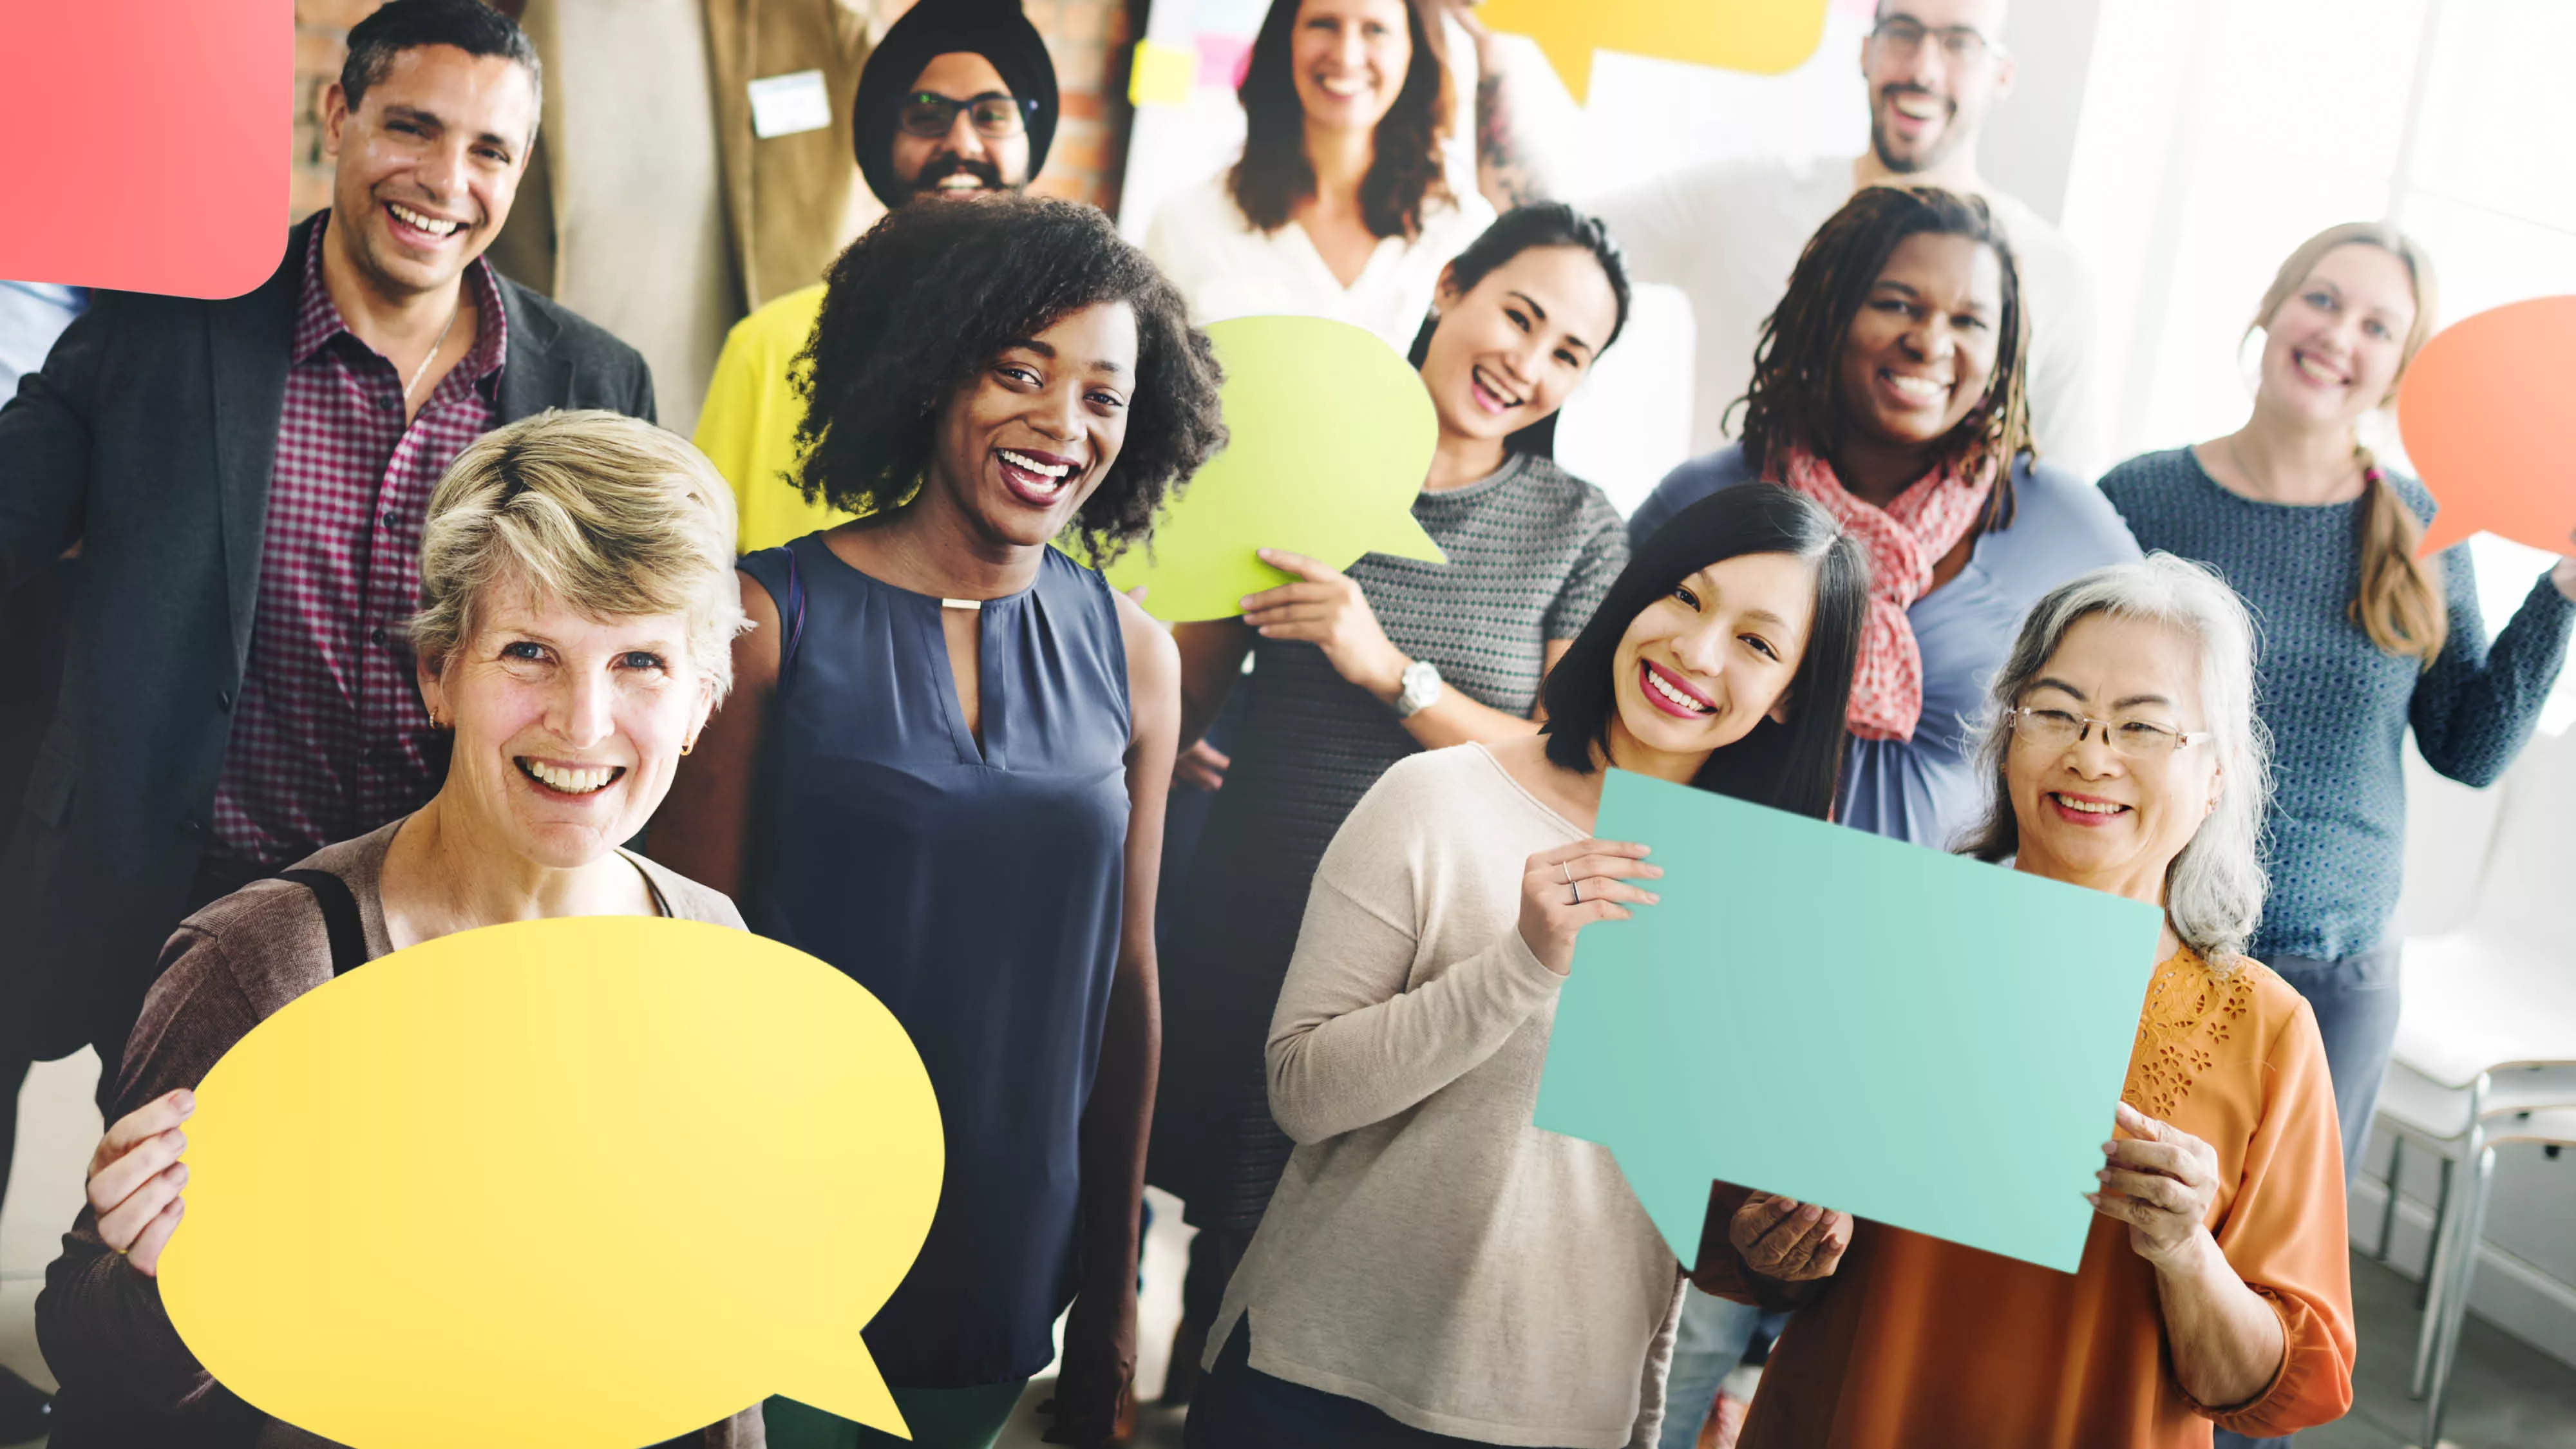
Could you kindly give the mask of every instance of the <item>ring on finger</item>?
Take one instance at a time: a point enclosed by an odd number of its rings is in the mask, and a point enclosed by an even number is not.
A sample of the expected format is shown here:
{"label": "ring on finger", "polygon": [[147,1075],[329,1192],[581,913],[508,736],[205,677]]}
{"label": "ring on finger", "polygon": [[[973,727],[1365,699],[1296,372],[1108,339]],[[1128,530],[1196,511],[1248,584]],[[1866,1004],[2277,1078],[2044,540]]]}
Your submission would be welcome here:
{"label": "ring on finger", "polygon": [[1579,882],[1568,881],[1571,894],[1571,899],[1570,903],[1579,904],[1583,902]]}

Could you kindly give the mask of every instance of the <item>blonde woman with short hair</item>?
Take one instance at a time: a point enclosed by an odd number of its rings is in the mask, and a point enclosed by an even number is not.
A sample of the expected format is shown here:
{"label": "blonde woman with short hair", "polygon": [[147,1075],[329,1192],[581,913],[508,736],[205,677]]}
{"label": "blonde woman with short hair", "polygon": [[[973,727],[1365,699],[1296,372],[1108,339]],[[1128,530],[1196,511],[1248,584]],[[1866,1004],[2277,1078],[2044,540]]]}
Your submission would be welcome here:
{"label": "blonde woman with short hair", "polygon": [[2396,945],[2384,936],[2400,892],[2405,822],[2402,750],[2410,726],[2424,759],[2444,775],[2480,787],[2498,778],[2527,740],[2566,655],[2576,616],[2576,556],[2559,560],[2490,645],[2468,550],[2457,546],[2428,561],[2413,556],[2436,501],[2418,482],[2383,467],[2360,439],[2363,419],[2392,405],[2408,365],[2435,327],[2437,289],[2430,259],[2415,241],[2384,223],[2352,223],[2321,231],[2290,254],[2261,300],[2249,331],[2263,334],[2254,410],[2238,431],[2202,444],[2130,459],[2100,481],[2140,543],[2212,566],[2243,596],[2263,625],[2257,705],[2277,744],[2279,790],[2264,833],[2272,892],[2247,949],[2300,991],[2314,1009],[2331,1069],[2347,1173],[2359,1160],[2400,1015]]}
{"label": "blonde woman with short hair", "polygon": [[[424,704],[453,744],[442,789],[418,811],[209,904],[171,937],[114,1084],[115,1118],[90,1163],[87,1201],[37,1304],[39,1340],[62,1384],[54,1442],[214,1449],[276,1442],[280,1427],[214,1380],[175,1335],[157,1293],[157,1265],[184,1213],[184,1126],[202,1075],[261,1020],[345,970],[392,951],[483,925],[570,915],[653,915],[743,926],[729,899],[618,846],[640,830],[730,682],[730,641],[744,624],[733,574],[735,509],[726,484],[687,442],[645,423],[607,412],[547,412],[487,434],[457,458],[430,498],[423,540],[420,607],[410,630]],[[736,1449],[763,1443],[757,1406],[676,1442]]]}

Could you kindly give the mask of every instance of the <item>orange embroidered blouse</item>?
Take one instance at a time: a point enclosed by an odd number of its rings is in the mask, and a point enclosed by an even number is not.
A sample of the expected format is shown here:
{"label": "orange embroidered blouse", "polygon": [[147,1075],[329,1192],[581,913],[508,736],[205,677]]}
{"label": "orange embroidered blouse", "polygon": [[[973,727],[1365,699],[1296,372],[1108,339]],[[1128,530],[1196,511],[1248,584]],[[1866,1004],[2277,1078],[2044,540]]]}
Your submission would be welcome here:
{"label": "orange embroidered blouse", "polygon": [[[2213,1423],[2252,1437],[2286,1434],[2337,1418],[2350,1406],[2353,1354],[2343,1176],[2336,1114],[2320,1038],[2307,1002],[2267,968],[2249,959],[2223,979],[2187,949],[2161,965],[2149,985],[2123,1095],[2132,1106],[2207,1141],[2219,1155],[2221,1182],[2208,1222],[2231,1267],[2280,1314],[2287,1352],[2274,1382],[2245,1405],[2204,1407],[2187,1396],[2172,1373],[2153,1269],[2131,1249],[2124,1224],[2096,1216],[2077,1274],[2069,1275],[1863,1220],[1837,1272],[1795,1317],[1770,1357],[1740,1442],[1742,1449],[2097,1449],[2198,1449],[2211,1443]],[[1735,1299],[1786,1307],[1778,1284],[1754,1277],[1727,1243],[1725,1225],[1747,1193],[1722,1185],[1712,1197],[1707,1257],[1694,1278],[1703,1289]],[[1938,1150],[1937,1117],[1925,1147]]]}

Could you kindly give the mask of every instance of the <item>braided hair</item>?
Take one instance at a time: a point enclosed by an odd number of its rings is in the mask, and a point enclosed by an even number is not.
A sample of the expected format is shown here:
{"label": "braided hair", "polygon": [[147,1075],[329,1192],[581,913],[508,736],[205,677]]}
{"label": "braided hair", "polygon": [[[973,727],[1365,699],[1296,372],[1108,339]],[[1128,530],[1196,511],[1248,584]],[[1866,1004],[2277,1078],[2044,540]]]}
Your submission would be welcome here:
{"label": "braided hair", "polygon": [[1809,239],[1793,271],[1786,294],[1763,324],[1747,394],[1735,403],[1743,409],[1740,437],[1748,464],[1765,473],[1774,448],[1800,447],[1823,455],[1849,422],[1838,389],[1840,352],[1856,318],[1898,244],[1914,235],[1960,235],[1994,251],[2003,282],[1999,342],[1986,393],[1938,446],[1963,474],[1997,462],[1996,485],[1980,530],[2008,527],[2014,514],[2010,464],[2023,455],[2038,456],[2030,432],[2026,377],[2028,323],[2013,249],[1985,201],[1939,188],[1871,186],[1859,191]]}

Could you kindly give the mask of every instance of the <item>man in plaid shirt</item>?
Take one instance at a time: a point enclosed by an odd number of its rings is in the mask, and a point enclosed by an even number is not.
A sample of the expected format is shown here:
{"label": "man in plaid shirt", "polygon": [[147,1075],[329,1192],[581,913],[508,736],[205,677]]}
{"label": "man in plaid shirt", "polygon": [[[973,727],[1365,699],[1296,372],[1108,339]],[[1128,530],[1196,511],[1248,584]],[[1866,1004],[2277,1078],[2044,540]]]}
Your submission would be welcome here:
{"label": "man in plaid shirt", "polygon": [[607,408],[651,419],[652,385],[642,357],[603,331],[498,275],[480,257],[506,219],[535,137],[542,83],[536,54],[513,22],[473,0],[394,0],[352,29],[347,67],[324,97],[324,148],[336,164],[332,207],[292,229],[278,272],[250,295],[220,303],[102,291],[0,416],[0,595],[77,544],[82,552],[62,697],[0,866],[0,1031],[0,1067],[95,1044],[106,1096],[163,943],[179,920],[208,900],[411,811],[434,793],[446,762],[419,698],[402,629],[417,600],[417,555],[427,494],[448,463],[483,431],[548,408]]}

